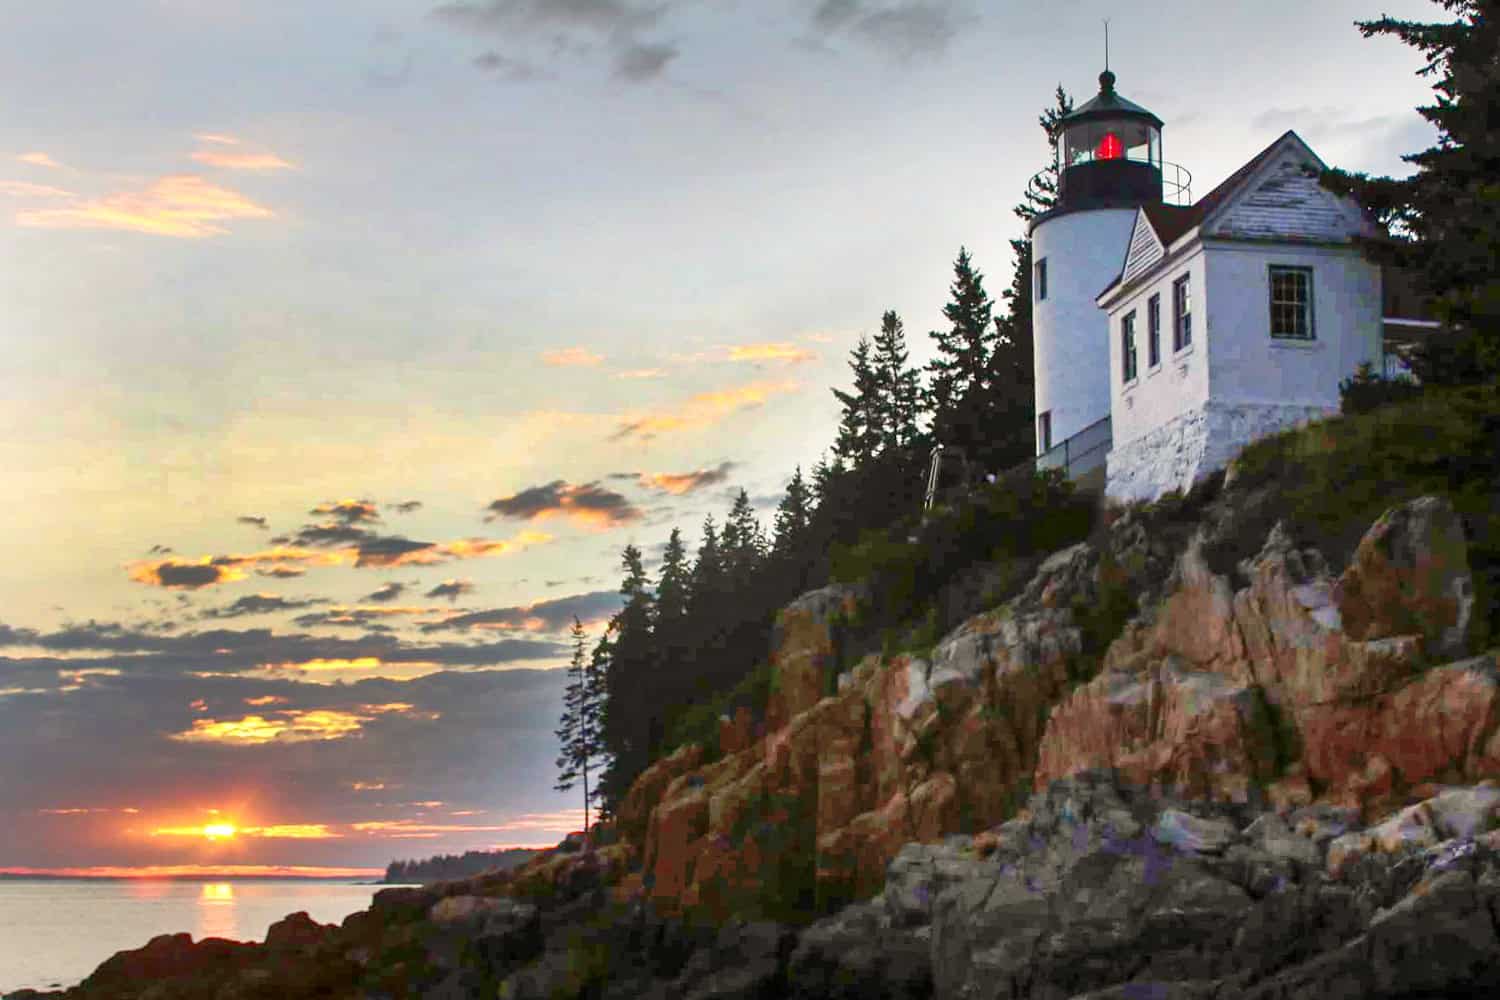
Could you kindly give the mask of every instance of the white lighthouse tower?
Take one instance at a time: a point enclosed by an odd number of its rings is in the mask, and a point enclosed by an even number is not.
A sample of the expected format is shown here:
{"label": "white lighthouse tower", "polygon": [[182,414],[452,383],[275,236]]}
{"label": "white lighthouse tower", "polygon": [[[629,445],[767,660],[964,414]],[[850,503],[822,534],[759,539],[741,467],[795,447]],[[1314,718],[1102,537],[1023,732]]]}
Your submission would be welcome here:
{"label": "white lighthouse tower", "polygon": [[[1032,221],[1034,361],[1037,450],[1040,467],[1060,467],[1074,479],[1102,466],[1111,444],[1108,322],[1095,299],[1120,273],[1139,207],[1163,203],[1162,121],[1149,111],[1117,95],[1114,74],[1106,69],[1100,76],[1100,94],[1063,119],[1058,147],[1059,191],[1057,206]],[[1185,183],[1173,180],[1174,195],[1185,192]]]}

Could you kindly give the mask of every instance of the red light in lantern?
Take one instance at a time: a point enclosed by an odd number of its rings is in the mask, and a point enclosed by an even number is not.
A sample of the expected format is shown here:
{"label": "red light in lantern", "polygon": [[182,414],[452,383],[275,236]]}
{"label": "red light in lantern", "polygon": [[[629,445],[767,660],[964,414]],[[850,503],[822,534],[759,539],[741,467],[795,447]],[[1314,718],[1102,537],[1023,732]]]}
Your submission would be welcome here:
{"label": "red light in lantern", "polygon": [[1122,159],[1124,150],[1120,139],[1113,131],[1104,135],[1096,150],[1096,158],[1102,160]]}

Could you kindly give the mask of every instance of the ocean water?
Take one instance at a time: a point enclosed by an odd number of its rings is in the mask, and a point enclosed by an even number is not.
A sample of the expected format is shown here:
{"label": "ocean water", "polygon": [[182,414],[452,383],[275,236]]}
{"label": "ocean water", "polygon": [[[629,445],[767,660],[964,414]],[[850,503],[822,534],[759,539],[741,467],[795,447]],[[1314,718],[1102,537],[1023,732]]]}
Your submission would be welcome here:
{"label": "ocean water", "polygon": [[155,935],[187,931],[195,939],[214,937],[263,942],[268,926],[292,912],[307,911],[319,923],[338,923],[349,914],[366,908],[380,886],[326,881],[292,880],[251,880],[214,882],[123,880],[0,880],[0,996],[22,988],[48,989],[75,985],[117,951],[141,947]]}

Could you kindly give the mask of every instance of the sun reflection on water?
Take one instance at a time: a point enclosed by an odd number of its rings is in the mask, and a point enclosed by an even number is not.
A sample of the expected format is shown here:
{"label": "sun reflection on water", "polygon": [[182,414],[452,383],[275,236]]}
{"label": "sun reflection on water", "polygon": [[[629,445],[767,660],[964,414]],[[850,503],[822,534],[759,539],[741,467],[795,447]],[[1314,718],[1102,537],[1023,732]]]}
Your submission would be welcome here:
{"label": "sun reflection on water", "polygon": [[200,889],[196,938],[200,940],[207,938],[218,938],[239,939],[234,887],[231,883],[204,883]]}

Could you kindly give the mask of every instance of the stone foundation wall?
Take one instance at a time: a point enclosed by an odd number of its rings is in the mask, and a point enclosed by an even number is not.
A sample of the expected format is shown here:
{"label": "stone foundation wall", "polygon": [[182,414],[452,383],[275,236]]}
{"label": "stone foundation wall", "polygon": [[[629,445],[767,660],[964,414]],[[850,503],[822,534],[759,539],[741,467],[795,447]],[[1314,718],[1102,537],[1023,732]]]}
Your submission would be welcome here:
{"label": "stone foundation wall", "polygon": [[1118,502],[1154,501],[1173,489],[1188,490],[1196,482],[1225,466],[1245,445],[1279,431],[1338,413],[1336,408],[1317,406],[1262,404],[1209,404],[1180,416],[1133,441],[1113,449],[1107,457],[1107,497]]}

